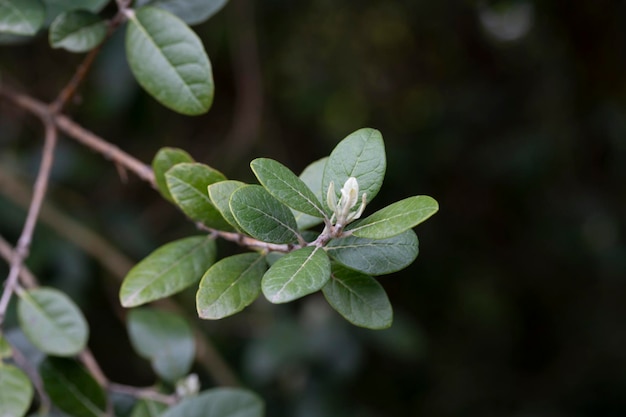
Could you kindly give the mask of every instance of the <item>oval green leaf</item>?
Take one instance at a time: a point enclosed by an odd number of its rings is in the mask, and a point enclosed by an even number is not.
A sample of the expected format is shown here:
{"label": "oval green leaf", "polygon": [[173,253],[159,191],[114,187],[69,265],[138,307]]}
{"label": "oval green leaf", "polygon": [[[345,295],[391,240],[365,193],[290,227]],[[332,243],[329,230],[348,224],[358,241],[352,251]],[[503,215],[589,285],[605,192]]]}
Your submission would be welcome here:
{"label": "oval green leaf", "polygon": [[203,223],[205,226],[222,230],[232,230],[230,225],[212,203],[209,197],[207,189],[208,185],[226,180],[226,177],[218,171],[206,165],[199,163],[181,163],[176,165],[166,172],[165,177],[169,191],[175,202],[189,218],[195,221]]}
{"label": "oval green leaf", "polygon": [[34,391],[31,383],[27,375],[18,368],[12,365],[4,364],[0,364],[0,416],[5,417],[21,417],[25,415],[29,408],[32,400]]}
{"label": "oval green leaf", "polygon": [[175,202],[169,191],[166,181],[165,175],[167,171],[175,165],[181,163],[194,162],[194,160],[186,151],[176,148],[166,147],[160,149],[156,154],[152,162],[152,167],[154,172],[155,180],[158,189],[162,196],[172,202]]}
{"label": "oval green leaf", "polygon": [[326,283],[330,276],[330,260],[322,248],[314,246],[307,246],[285,255],[273,264],[263,277],[262,282],[262,290],[265,297],[271,302],[276,304],[289,302],[320,290]]}
{"label": "oval green leaf", "polygon": [[347,320],[354,325],[371,329],[384,329],[391,326],[393,319],[393,310],[388,298],[382,286],[372,277],[339,265],[334,265],[330,280],[321,290],[329,304]]}
{"label": "oval green leaf", "polygon": [[232,213],[240,227],[251,236],[265,242],[281,244],[286,243],[295,243],[298,239],[297,224],[293,215],[289,208],[280,202],[261,186],[255,185],[245,185],[235,190],[232,194],[229,204]]}
{"label": "oval green leaf", "polygon": [[207,270],[200,283],[196,298],[197,311],[200,318],[207,319],[220,319],[238,313],[253,302],[261,292],[261,280],[268,267],[263,255],[255,253],[244,253],[222,259]]}
{"label": "oval green leaf", "polygon": [[354,236],[372,239],[384,239],[392,237],[416,226],[426,220],[438,211],[438,202],[429,196],[413,196],[392,204],[378,211],[364,219],[350,225],[349,229]]}
{"label": "oval green leaf", "polygon": [[386,169],[386,160],[384,144],[381,133],[377,130],[369,128],[362,128],[349,135],[338,144],[331,153],[325,167],[322,184],[322,192],[324,196],[331,181],[333,181],[338,200],[340,195],[340,191],[346,181],[350,177],[356,177],[359,187],[359,196],[366,192],[366,202],[370,202],[377,194],[382,185]]}
{"label": "oval green leaf", "polygon": [[46,392],[55,406],[69,415],[75,417],[103,417],[106,413],[106,398],[103,390],[89,373],[79,363],[72,359],[48,357],[39,365],[39,370]]}
{"label": "oval green leaf", "polygon": [[414,231],[408,230],[393,237],[385,239],[369,239],[352,236],[331,240],[326,247],[328,254],[335,260],[348,267],[370,275],[382,275],[398,271],[408,266],[416,259],[419,250],[417,237]]}
{"label": "oval green leaf", "polygon": [[63,48],[72,52],[85,52],[90,50],[98,45],[105,39],[107,31],[107,26],[105,21],[95,14],[82,10],[61,13],[55,19],[50,26],[49,35],[49,42],[53,48]]}
{"label": "oval green leaf", "polygon": [[[308,165],[302,172],[299,177],[307,186],[308,188],[312,190],[318,201],[322,202],[322,205],[325,204],[325,196],[322,195],[322,180],[324,171],[328,157],[324,157]],[[293,211],[299,229],[303,230],[317,225],[323,222],[323,219],[294,210]]]}
{"label": "oval green leaf", "polygon": [[20,294],[18,305],[18,317],[24,333],[33,344],[44,353],[59,356],[71,356],[77,354],[85,348],[87,342],[89,331],[87,323],[80,310],[68,296],[62,292],[55,289],[42,287],[26,291]]}
{"label": "oval green leaf", "polygon": [[151,361],[152,367],[159,376],[165,380],[174,383],[189,372],[195,355],[195,342],[192,330],[188,323],[181,317],[173,313],[150,308],[142,308],[130,311],[127,318],[127,326],[131,342],[136,351],[143,357]]}
{"label": "oval green leaf", "polygon": [[215,241],[205,236],[194,236],[174,241],[162,246],[153,252],[131,269],[125,278],[120,289],[120,300],[123,307],[134,307],[178,293],[198,281],[209,266],[213,264],[215,257]]}
{"label": "oval green leaf", "polygon": [[45,9],[43,4],[38,0],[0,0],[0,32],[18,35],[34,35],[42,27],[45,16]]}
{"label": "oval green leaf", "polygon": [[205,391],[194,397],[190,397],[185,399],[165,412],[161,417],[260,417],[264,416],[264,402],[255,394],[246,390],[235,388],[217,388]]}
{"label": "oval green leaf", "polygon": [[227,0],[146,0],[140,0],[136,2],[137,6],[149,5],[167,10],[181,18],[182,20],[191,25],[202,23],[218,12],[227,2]]}
{"label": "oval green leaf", "polygon": [[126,53],[131,70],[139,83],[144,89],[163,105],[177,112],[188,115],[197,115],[207,112],[212,104],[214,89],[212,70],[208,57],[198,36],[181,20],[167,11],[151,7],[144,7],[137,10],[130,16],[126,34]]}
{"label": "oval green leaf", "polygon": [[73,0],[43,0],[46,11],[46,22],[51,22],[61,13],[76,10],[85,10],[93,13],[97,13],[102,10],[105,5],[111,1],[109,0],[83,0],[79,1]]}
{"label": "oval green leaf", "polygon": [[276,198],[284,204],[291,208],[315,217],[324,218],[325,214],[320,202],[311,189],[298,177],[290,170],[280,163],[274,160],[266,158],[257,158],[251,162],[250,166],[260,183]]}
{"label": "oval green leaf", "polygon": [[227,180],[209,185],[207,189],[210,199],[213,204],[221,214],[224,219],[232,226],[238,230],[240,227],[232,213],[229,203],[233,192],[246,184],[242,182],[233,180]]}
{"label": "oval green leaf", "polygon": [[163,412],[168,408],[165,404],[154,401],[148,400],[139,400],[134,406],[131,413],[130,417],[160,417]]}

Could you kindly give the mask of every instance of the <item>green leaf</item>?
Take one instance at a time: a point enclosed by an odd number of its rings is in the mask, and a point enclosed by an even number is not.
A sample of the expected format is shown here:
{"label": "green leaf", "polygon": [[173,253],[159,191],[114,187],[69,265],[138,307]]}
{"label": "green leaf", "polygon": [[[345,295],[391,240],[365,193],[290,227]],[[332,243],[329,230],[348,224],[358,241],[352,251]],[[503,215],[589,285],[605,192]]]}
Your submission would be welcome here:
{"label": "green leaf", "polygon": [[178,293],[198,281],[204,272],[215,261],[215,241],[205,236],[193,236],[165,244],[153,252],[131,269],[125,278],[120,289],[120,300],[123,307],[134,307]]}
{"label": "green leaf", "polygon": [[391,326],[393,318],[392,306],[382,286],[372,277],[339,265],[333,265],[331,278],[322,290],[325,297],[331,306],[352,324],[371,329],[383,329]]}
{"label": "green leaf", "polygon": [[218,12],[227,2],[227,0],[138,0],[136,3],[137,7],[148,5],[164,9],[178,16],[187,23],[192,25],[202,23]]}
{"label": "green leaf", "polygon": [[25,415],[29,408],[33,397],[33,387],[28,377],[18,368],[14,366],[0,363],[0,416],[5,417],[20,417]]}
{"label": "green leaf", "polygon": [[229,202],[231,211],[237,222],[246,233],[255,238],[265,242],[274,243],[292,243],[298,240],[297,224],[293,215],[289,208],[280,202],[261,186],[255,185],[245,185],[234,191]]}
{"label": "green leaf", "polygon": [[105,39],[107,31],[107,26],[105,21],[98,16],[86,11],[80,10],[63,13],[57,16],[50,26],[49,37],[49,42],[53,48],[63,48],[72,52],[85,52],[90,50],[98,45]]}
{"label": "green leaf", "polygon": [[386,169],[386,161],[384,144],[381,133],[377,130],[369,128],[364,128],[354,132],[341,141],[331,153],[325,167],[322,184],[322,193],[324,194],[328,188],[331,181],[333,182],[338,198],[342,187],[349,177],[356,177],[359,187],[359,201],[362,194],[366,192],[366,202],[370,202],[377,194],[382,184]]}
{"label": "green leaf", "polygon": [[17,35],[34,35],[42,27],[45,16],[45,9],[40,0],[0,0],[0,32],[9,33]]}
{"label": "green leaf", "polygon": [[361,272],[372,275],[382,275],[398,271],[410,265],[416,258],[418,254],[418,240],[416,234],[411,229],[387,239],[369,239],[352,236],[331,240],[326,247],[327,253],[334,259],[344,265]]}
{"label": "green leaf", "polygon": [[197,115],[207,112],[212,104],[214,88],[211,65],[201,42],[195,33],[182,21],[170,13],[153,7],[142,7],[130,16],[126,36],[126,46],[127,58],[132,72],[141,86],[162,104],[177,112],[188,115]]}
{"label": "green leaf", "polygon": [[161,417],[260,417],[264,416],[264,402],[255,394],[246,390],[235,388],[215,388],[210,390],[205,391],[194,397],[190,397],[185,399],[165,412]]}
{"label": "green leaf", "polygon": [[185,151],[181,149],[168,147],[164,147],[157,152],[152,162],[152,167],[154,172],[156,185],[163,197],[172,202],[174,202],[167,185],[165,175],[168,170],[177,164],[182,163],[194,162],[194,159]]}
{"label": "green leaf", "polygon": [[77,354],[85,348],[87,342],[89,331],[87,323],[80,310],[68,296],[62,292],[55,289],[42,287],[22,292],[18,304],[18,317],[24,333],[32,343],[44,353],[60,356],[71,356]]}
{"label": "green leaf", "polygon": [[81,1],[73,0],[43,0],[46,11],[46,21],[49,22],[53,21],[60,13],[76,10],[85,10],[93,13],[97,13],[103,9],[103,7],[111,0],[79,0]]}
{"label": "green leaf", "polygon": [[224,219],[232,226],[238,230],[240,227],[232,213],[229,203],[233,192],[246,184],[242,182],[233,180],[227,180],[209,185],[207,189],[210,199],[213,204],[221,214]]}
{"label": "green leaf", "polygon": [[[12,357],[12,347],[2,333],[1,331],[0,333],[0,365],[2,361],[3,360]],[[0,416],[2,415],[0,412]]]}
{"label": "green leaf", "polygon": [[218,182],[226,180],[226,177],[218,171],[206,165],[199,163],[181,163],[176,165],[166,172],[165,176],[168,188],[175,202],[182,210],[185,214],[193,220],[203,223],[205,226],[222,230],[232,230],[231,226],[222,216],[212,203],[209,197],[207,189],[208,185]]}
{"label": "green leaf", "polygon": [[189,373],[195,354],[195,342],[192,330],[188,323],[181,317],[173,313],[150,308],[142,308],[130,311],[127,318],[128,330],[131,342],[136,351],[143,357],[151,361],[152,367],[160,377],[172,383]]}
{"label": "green leaf", "polygon": [[79,363],[72,359],[48,357],[39,365],[39,370],[46,392],[56,407],[73,417],[105,417],[106,399],[104,391],[93,378]]}
{"label": "green leaf", "polygon": [[392,204],[380,210],[360,221],[351,224],[348,228],[354,236],[373,239],[383,239],[392,237],[416,226],[426,220],[438,211],[438,203],[432,198],[428,196],[413,196]]}
{"label": "green leaf", "polygon": [[267,265],[263,255],[255,253],[244,253],[222,259],[207,270],[200,283],[196,298],[197,309],[199,317],[205,319],[220,319],[238,313],[253,302],[261,292],[261,279],[267,269]]}
{"label": "green leaf", "polygon": [[325,213],[320,202],[313,192],[304,182],[285,166],[274,160],[266,158],[257,158],[251,162],[250,166],[261,184],[276,198],[284,204],[295,210],[314,216],[321,218],[325,218]]}
{"label": "green leaf", "polygon": [[132,410],[130,417],[158,417],[168,408],[165,404],[154,401],[148,400],[139,400],[135,405]]}
{"label": "green leaf", "polygon": [[285,303],[291,301],[320,290],[326,283],[330,276],[330,260],[322,248],[314,246],[307,246],[287,254],[274,263],[262,278],[262,290],[266,298],[273,303]]}
{"label": "green leaf", "polygon": [[[322,202],[323,205],[326,197],[322,195],[322,180],[324,171],[328,157],[324,157],[308,165],[302,172],[299,177],[307,186],[308,188],[312,190],[318,201]],[[306,229],[317,225],[323,222],[323,219],[294,210],[293,210],[299,230]]]}

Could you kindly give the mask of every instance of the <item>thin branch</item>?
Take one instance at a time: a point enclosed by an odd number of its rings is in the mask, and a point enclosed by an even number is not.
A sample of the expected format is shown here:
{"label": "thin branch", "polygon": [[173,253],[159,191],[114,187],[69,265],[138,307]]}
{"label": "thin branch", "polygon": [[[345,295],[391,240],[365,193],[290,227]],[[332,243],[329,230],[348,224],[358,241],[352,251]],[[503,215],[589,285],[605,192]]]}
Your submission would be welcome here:
{"label": "thin branch", "polygon": [[41,408],[47,411],[51,406],[50,400],[43,386],[43,382],[35,366],[27,359],[23,353],[11,344],[11,348],[13,359],[20,368],[26,372],[32,383],[39,397],[41,404]]}
{"label": "thin branch", "polygon": [[[32,273],[26,266],[22,266],[19,276],[20,280],[22,284],[25,288],[33,288],[37,286],[37,281]],[[9,264],[14,256],[14,251],[12,247],[7,240],[0,236],[0,257],[4,258]]]}
{"label": "thin branch", "polygon": [[52,121],[48,118],[42,118],[45,128],[45,140],[42,157],[38,174],[35,183],[33,196],[28,211],[27,217],[14,254],[11,260],[11,264],[8,277],[5,282],[5,287],[0,302],[0,327],[2,324],[10,301],[16,286],[24,260],[28,255],[33,234],[46,191],[54,157],[54,152],[57,140],[57,131]]}

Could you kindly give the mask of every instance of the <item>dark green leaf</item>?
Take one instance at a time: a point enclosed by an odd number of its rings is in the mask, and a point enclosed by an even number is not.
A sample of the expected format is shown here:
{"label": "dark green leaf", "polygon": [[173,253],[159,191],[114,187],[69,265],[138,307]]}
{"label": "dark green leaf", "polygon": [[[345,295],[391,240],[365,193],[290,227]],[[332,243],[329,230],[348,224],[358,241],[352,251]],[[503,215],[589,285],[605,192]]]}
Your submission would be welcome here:
{"label": "dark green leaf", "polygon": [[209,197],[207,187],[211,184],[226,180],[224,175],[218,171],[206,165],[199,163],[180,163],[171,168],[165,175],[168,188],[175,202],[182,210],[185,214],[193,220],[203,223],[205,226],[222,230],[232,230],[231,226],[223,217],[212,203]]}
{"label": "dark green leaf", "polygon": [[151,7],[144,7],[137,10],[130,16],[126,36],[126,49],[128,62],[135,77],[142,87],[162,104],[182,114],[195,115],[206,113],[212,104],[214,88],[211,65],[201,42],[195,33],[182,21],[167,11]]}
{"label": "dark green leaf", "polygon": [[182,318],[174,313],[148,308],[130,310],[127,319],[127,323],[130,339],[136,351],[142,356],[151,361],[152,366],[158,375],[169,382],[175,382],[189,372],[195,355],[195,343],[193,333],[188,323]]}
{"label": "dark green leaf", "polygon": [[220,10],[227,2],[227,0],[139,0],[136,2],[137,6],[149,5],[166,10],[178,16],[187,23],[192,25],[201,23],[205,21]]}
{"label": "dark green leaf", "polygon": [[359,187],[359,202],[362,194],[366,192],[366,201],[370,202],[377,194],[382,184],[386,169],[386,159],[383,139],[379,131],[371,128],[364,128],[354,132],[341,141],[331,153],[325,167],[322,185],[322,192],[324,196],[331,181],[334,183],[335,191],[339,199],[341,189],[349,177],[356,177]]}
{"label": "dark green leaf", "polygon": [[62,48],[74,52],[85,52],[90,50],[99,44],[105,39],[107,31],[107,26],[105,21],[96,15],[86,11],[81,10],[75,11],[65,12],[57,16],[50,26],[49,37],[49,42],[53,48]]}
{"label": "dark green leaf", "polygon": [[21,417],[25,415],[29,408],[33,397],[33,387],[28,377],[18,368],[12,365],[4,364],[0,363],[0,416],[5,417]]}
{"label": "dark green leaf", "polygon": [[274,263],[262,278],[262,290],[266,298],[273,303],[285,303],[291,301],[320,290],[326,283],[330,276],[330,260],[322,248],[314,246],[308,246],[287,254]]}
{"label": "dark green leaf", "polygon": [[373,329],[383,329],[391,326],[393,318],[393,311],[387,295],[381,285],[372,277],[339,265],[333,265],[331,278],[322,290],[324,295],[331,306],[352,324],[362,327]]}
{"label": "dark green leaf", "polygon": [[165,404],[153,401],[147,400],[140,400],[134,406],[130,417],[158,417],[168,408]]}
{"label": "dark green leaf", "polygon": [[46,11],[46,20],[48,23],[55,19],[60,13],[76,10],[85,10],[93,13],[97,13],[103,9],[103,7],[111,0],[79,0],[81,1],[73,0],[43,0]]}
{"label": "dark green leaf", "polygon": [[231,180],[227,180],[209,185],[207,190],[211,201],[213,204],[221,214],[224,219],[232,226],[238,230],[240,227],[231,211],[229,203],[233,192],[237,189],[245,185],[243,182]]}
{"label": "dark green leaf", "polygon": [[244,253],[222,259],[207,270],[200,283],[196,298],[197,310],[200,318],[209,319],[220,319],[234,314],[242,310],[253,302],[261,292],[261,279],[267,268],[263,255],[255,253]]}
{"label": "dark green leaf", "polygon": [[170,202],[175,202],[168,189],[165,177],[166,172],[176,164],[194,162],[193,158],[184,150],[176,148],[164,147],[159,150],[152,161],[152,167],[154,172],[156,185],[158,189],[164,198],[168,199]]}
{"label": "dark green leaf", "polygon": [[24,333],[33,344],[42,351],[49,354],[60,356],[70,356],[76,354],[85,348],[89,331],[86,321],[81,312],[71,299],[61,291],[49,288],[37,288],[21,293],[18,305],[18,317]]}
{"label": "dark green leaf", "polygon": [[87,371],[75,360],[49,357],[39,365],[39,370],[46,392],[56,407],[73,417],[105,417],[106,399],[104,391]]}
{"label": "dark green leaf", "polygon": [[0,32],[9,33],[17,35],[34,35],[42,27],[45,16],[45,9],[40,0],[0,0]]}
{"label": "dark green leaf", "polygon": [[272,243],[292,243],[298,240],[297,224],[291,210],[281,203],[262,187],[257,185],[245,185],[234,191],[229,204],[234,217],[243,230],[251,236],[262,241]]}
{"label": "dark green leaf", "polygon": [[321,218],[325,218],[325,213],[319,200],[308,186],[288,168],[274,160],[266,158],[257,158],[250,163],[251,167],[259,181],[273,196],[286,205],[298,211]]}
{"label": "dark green leaf", "polygon": [[161,299],[181,291],[199,280],[206,269],[213,264],[215,257],[215,241],[205,236],[194,236],[171,242],[157,249],[131,269],[124,280],[120,290],[120,302],[125,307],[135,307],[151,301]]}
{"label": "dark green leaf", "polygon": [[246,390],[235,388],[215,388],[204,392],[194,397],[187,398],[164,413],[161,417],[262,417],[264,414],[264,405],[262,400],[255,394]]}
{"label": "dark green leaf", "polygon": [[372,239],[385,239],[396,235],[416,226],[426,220],[438,211],[438,203],[432,198],[428,196],[413,196],[392,204],[378,211],[364,219],[350,225],[349,228],[353,235],[360,237]]}
{"label": "dark green leaf", "polygon": [[[328,157],[326,157],[309,164],[303,171],[299,177],[315,195],[324,206],[326,197],[322,195],[322,180],[324,171]],[[294,210],[294,215],[296,219],[299,229],[306,229],[322,223],[323,219],[316,217]]]}
{"label": "dark green leaf", "polygon": [[374,275],[387,274],[401,270],[411,264],[418,255],[418,238],[412,230],[408,230],[400,234],[386,239],[369,239],[353,236],[331,240],[326,247],[328,253],[331,257],[344,265],[367,274]]}
{"label": "dark green leaf", "polygon": [[[0,331],[0,362],[4,359],[10,358],[12,355],[12,347],[2,333]],[[0,412],[0,416],[2,415]]]}

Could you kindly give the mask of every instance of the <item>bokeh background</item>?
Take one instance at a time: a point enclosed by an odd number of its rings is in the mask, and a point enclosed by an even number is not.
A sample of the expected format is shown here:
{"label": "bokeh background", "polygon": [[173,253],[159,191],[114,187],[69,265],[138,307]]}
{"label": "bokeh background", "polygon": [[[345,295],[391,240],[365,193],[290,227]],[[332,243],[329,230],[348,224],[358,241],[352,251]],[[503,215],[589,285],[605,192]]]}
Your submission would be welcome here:
{"label": "bokeh background", "polygon": [[[623,240],[626,196],[626,3],[618,0],[574,1],[551,0],[469,1],[374,0],[346,1],[233,0],[211,20],[195,27],[212,60],[216,85],[215,103],[208,114],[194,118],[178,115],[160,106],[136,85],[125,62],[122,35],[109,40],[69,113],[77,121],[147,163],[161,146],[180,147],[234,179],[254,181],[247,162],[258,156],[275,158],[298,172],[310,162],[328,154],[339,140],[360,127],[379,128],[387,146],[388,168],[385,184],[372,209],[411,195],[428,194],[440,201],[440,212],[417,229],[421,252],[416,262],[406,270],[380,279],[394,305],[395,321],[392,329],[375,332],[352,327],[326,306],[322,297],[312,296],[288,306],[272,306],[260,300],[240,315],[220,321],[199,323],[245,384],[266,398],[269,416],[424,416],[597,417],[626,415],[626,248]],[[144,183],[131,176],[124,183],[112,163],[68,139],[60,142],[49,201],[60,213],[95,232],[135,262],[163,243],[195,232],[194,227]],[[66,290],[84,309],[92,328],[90,345],[109,377],[127,384],[150,384],[155,380],[147,363],[132,353],[120,316],[116,277],[93,257],[54,228],[55,218],[39,226],[28,264],[43,282]],[[9,184],[31,184],[40,154],[42,131],[35,118],[0,101],[0,165],[3,177],[0,199],[0,233],[15,242],[25,214]],[[1,80],[45,101],[53,100],[82,57],[49,48],[44,35],[30,44],[0,47]],[[193,314],[192,290],[176,298]],[[221,254],[235,249],[222,243]],[[212,378],[199,371],[208,387]]]}

